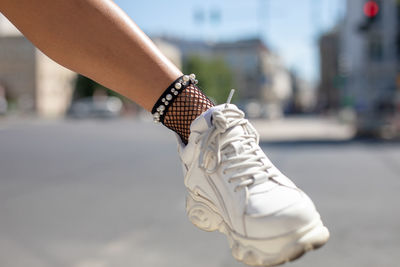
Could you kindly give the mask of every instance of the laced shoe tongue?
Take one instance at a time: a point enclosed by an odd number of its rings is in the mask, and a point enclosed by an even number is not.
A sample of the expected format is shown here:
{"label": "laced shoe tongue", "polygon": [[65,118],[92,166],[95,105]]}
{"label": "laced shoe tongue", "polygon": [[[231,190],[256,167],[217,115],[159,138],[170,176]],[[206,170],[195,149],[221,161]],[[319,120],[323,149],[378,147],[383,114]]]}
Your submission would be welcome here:
{"label": "laced shoe tongue", "polygon": [[223,158],[231,158],[236,156],[239,155],[245,151],[245,148],[240,141],[234,141],[227,145],[223,148]]}
{"label": "laced shoe tongue", "polygon": [[[264,179],[265,182],[252,185],[248,186],[248,188],[250,195],[266,192],[279,185],[275,181],[271,180],[268,180],[268,176],[266,172],[261,172],[252,176],[256,180]],[[252,148],[250,144],[244,144],[238,140],[228,144],[223,148],[225,157],[229,158],[235,156],[239,155],[247,150]],[[238,126],[230,129],[224,134],[223,133],[224,138],[236,137],[242,135],[246,133],[246,129],[242,126]]]}
{"label": "laced shoe tongue", "polygon": [[[275,181],[267,179],[269,178],[266,172],[260,172],[252,176],[255,180],[266,180],[262,183],[259,183],[248,186],[248,188],[250,195],[266,192],[279,185]],[[239,141],[235,141],[226,146],[224,150],[224,157],[229,158],[236,156],[242,153],[246,150],[248,145],[244,145]],[[251,178],[250,176],[247,178]]]}
{"label": "laced shoe tongue", "polygon": [[245,150],[244,146],[243,145],[240,141],[235,141],[230,144],[231,149],[230,149],[234,154],[238,155],[244,152]]}
{"label": "laced shoe tongue", "polygon": [[[279,185],[275,181],[269,180],[267,172],[261,172],[254,175],[253,174],[253,178],[257,180],[264,179],[265,182],[252,185],[248,187],[250,195],[266,192],[274,188]],[[240,141],[235,141],[228,144],[224,149],[224,155],[229,158],[233,156],[239,155],[247,150],[252,148],[250,144],[244,144]],[[230,129],[224,134],[223,133],[224,138],[236,137],[247,133],[247,130],[242,126],[237,126]]]}
{"label": "laced shoe tongue", "polygon": [[[249,144],[242,145],[244,144],[241,141],[237,140],[232,142],[231,142],[226,145],[222,148],[224,150],[224,154],[229,157],[241,154],[242,153],[246,150],[251,148]],[[246,132],[245,128],[240,125],[236,126],[226,130],[226,132],[222,133],[221,139],[223,140],[230,139],[237,139],[238,136],[243,136]]]}

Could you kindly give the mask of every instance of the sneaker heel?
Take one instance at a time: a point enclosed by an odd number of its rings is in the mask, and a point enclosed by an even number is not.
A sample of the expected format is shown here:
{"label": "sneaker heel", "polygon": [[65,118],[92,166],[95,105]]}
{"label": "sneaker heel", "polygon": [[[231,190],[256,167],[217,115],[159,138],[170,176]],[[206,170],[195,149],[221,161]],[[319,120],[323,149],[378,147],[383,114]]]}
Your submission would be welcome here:
{"label": "sneaker heel", "polygon": [[186,198],[186,209],[187,215],[189,219],[194,225],[202,230],[210,232],[215,231],[219,229],[222,222],[222,218],[204,203],[197,200],[189,193]]}

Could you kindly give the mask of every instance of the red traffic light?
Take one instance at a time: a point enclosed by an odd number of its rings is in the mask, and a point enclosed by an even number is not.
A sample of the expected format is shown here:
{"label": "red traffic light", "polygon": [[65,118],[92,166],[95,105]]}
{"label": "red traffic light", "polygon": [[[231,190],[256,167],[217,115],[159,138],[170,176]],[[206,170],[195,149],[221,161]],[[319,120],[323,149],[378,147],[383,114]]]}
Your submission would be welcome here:
{"label": "red traffic light", "polygon": [[378,14],[379,10],[379,5],[374,1],[369,1],[364,4],[364,13],[367,17],[371,18],[376,16]]}

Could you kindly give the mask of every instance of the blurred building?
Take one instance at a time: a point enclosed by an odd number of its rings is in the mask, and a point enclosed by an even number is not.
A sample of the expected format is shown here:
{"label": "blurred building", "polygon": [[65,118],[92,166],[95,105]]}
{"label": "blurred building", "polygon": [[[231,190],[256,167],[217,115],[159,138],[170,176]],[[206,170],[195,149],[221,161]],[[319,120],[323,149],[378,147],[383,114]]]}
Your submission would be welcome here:
{"label": "blurred building", "polygon": [[266,103],[283,102],[287,100],[291,95],[290,75],[280,59],[276,54],[272,53],[260,39],[251,39],[227,43],[217,43],[212,48],[213,56],[222,57],[229,65],[234,73],[236,84],[240,91],[242,99],[251,100],[260,100]]}
{"label": "blurred building", "polygon": [[260,114],[254,116],[263,116],[263,113],[276,114],[273,116],[281,116],[285,106],[292,95],[292,87],[290,74],[284,65],[279,56],[271,52],[263,42],[259,39],[255,39],[241,40],[232,42],[210,43],[199,41],[190,41],[172,38],[162,38],[167,42],[171,43],[178,47],[182,53],[183,62],[192,56],[198,56],[202,58],[221,58],[228,64],[234,75],[234,84],[236,85],[240,100],[243,104],[251,103],[257,105]]}
{"label": "blurred building", "polygon": [[290,72],[292,91],[292,96],[286,107],[286,113],[291,114],[310,113],[315,111],[317,101],[316,97],[315,86],[311,83],[303,79],[293,71]]}
{"label": "blurred building", "polygon": [[24,113],[36,113],[41,116],[54,117],[64,114],[69,104],[72,95],[73,85],[75,74],[54,62],[37,49],[24,37],[19,32],[7,19],[0,15],[0,86],[4,88],[6,96],[10,104],[16,111]]}
{"label": "blurred building", "polygon": [[356,112],[359,132],[374,132],[388,124],[393,114],[397,112],[395,100],[399,93],[396,81],[399,76],[399,1],[391,0],[378,0],[374,1],[356,0],[347,0],[347,13],[340,27],[340,44],[339,69],[345,80],[341,96],[343,104],[353,107]]}
{"label": "blurred building", "polygon": [[337,111],[340,106],[340,80],[341,78],[339,72],[339,32],[335,29],[331,31],[322,35],[319,39],[320,67],[320,83],[318,87],[318,105],[316,108],[320,111],[326,112],[327,111]]}

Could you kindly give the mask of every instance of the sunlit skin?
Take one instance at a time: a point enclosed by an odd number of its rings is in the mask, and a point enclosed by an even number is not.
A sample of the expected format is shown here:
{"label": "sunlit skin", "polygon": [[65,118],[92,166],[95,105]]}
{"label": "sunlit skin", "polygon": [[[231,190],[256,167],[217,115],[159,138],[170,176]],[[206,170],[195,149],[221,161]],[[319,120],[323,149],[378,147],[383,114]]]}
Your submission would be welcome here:
{"label": "sunlit skin", "polygon": [[152,42],[126,14],[115,4],[110,0],[41,0],[37,1],[27,0],[0,0],[0,11],[36,46],[43,52],[58,63],[72,70],[82,74],[127,97],[150,111],[162,92],[175,80],[182,75],[181,71],[166,58],[155,46]]}

